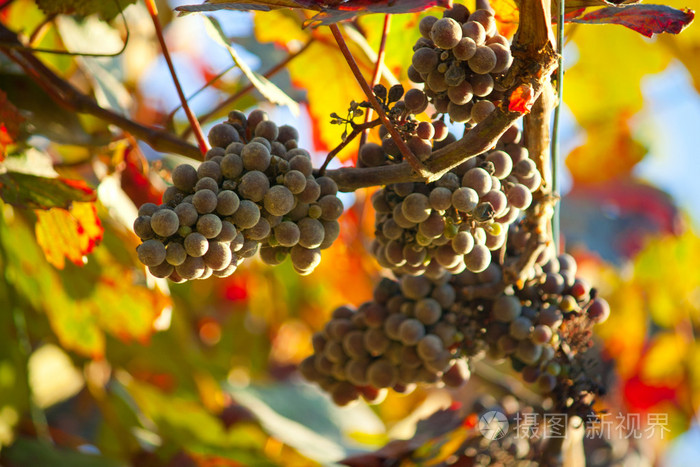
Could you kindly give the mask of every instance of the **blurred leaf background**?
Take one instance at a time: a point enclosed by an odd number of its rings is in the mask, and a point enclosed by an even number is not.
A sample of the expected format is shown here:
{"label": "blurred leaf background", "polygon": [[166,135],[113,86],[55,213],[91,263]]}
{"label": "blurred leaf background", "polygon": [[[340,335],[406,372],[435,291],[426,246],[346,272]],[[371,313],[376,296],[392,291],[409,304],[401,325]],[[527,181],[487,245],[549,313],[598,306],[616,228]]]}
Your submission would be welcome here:
{"label": "blurred leaf background", "polygon": [[[149,277],[135,258],[136,237],[130,229],[139,203],[156,202],[169,182],[169,169],[183,158],[160,153],[88,115],[66,111],[2,55],[0,74],[0,268],[0,462],[9,465],[139,466],[290,465],[327,464],[413,435],[417,420],[458,400],[467,401],[485,382],[456,393],[441,389],[421,389],[409,396],[391,394],[379,406],[334,407],[327,397],[303,382],[294,367],[311,352],[310,336],[324,325],[333,307],[367,301],[381,270],[366,251],[374,228],[369,189],[346,195],[341,237],[327,252],[320,267],[308,277],[299,277],[287,263],[273,269],[251,260],[231,277],[178,285]],[[700,134],[700,30],[695,23],[678,36],[662,35],[647,39],[624,27],[573,24],[566,27],[563,144],[566,155],[562,223],[566,249],[579,260],[579,271],[611,302],[612,316],[598,331],[599,344],[611,362],[614,387],[600,406],[614,413],[668,413],[670,434],[654,440],[646,456],[672,462],[698,445],[695,418],[700,405],[700,345],[694,337],[700,328],[700,202],[698,149]],[[205,128],[236,108],[263,107],[278,124],[291,123],[301,131],[302,141],[319,163],[340,140],[341,129],[329,124],[329,113],[345,111],[349,102],[363,97],[326,28],[301,29],[309,15],[289,10],[260,13],[214,13],[240,58],[261,75],[308,43],[308,47],[270,80],[302,108],[299,117],[252,92],[219,109],[217,105],[249,84],[228,53],[208,35],[202,16],[174,17],[172,8],[185,2],[160,2],[167,43],[195,113],[212,115]],[[128,28],[129,41],[122,55],[101,58],[38,53],[38,57],[54,71],[91,95],[102,105],[146,125],[184,132],[188,125],[172,88],[145,5],[137,1],[125,9],[123,19],[99,2],[85,2],[84,11],[41,9],[52,2],[0,1],[0,21],[10,29],[32,37],[34,47],[109,54],[121,49]],[[406,73],[421,14],[394,15],[386,49],[384,82],[409,84]],[[381,34],[383,15],[366,15],[357,20],[357,34],[343,26],[362,71],[369,78]],[[512,34],[518,14],[510,0],[493,1],[502,30]],[[351,165],[356,158],[357,146],[350,144],[334,164]],[[698,9],[700,2],[671,0],[668,5]],[[204,85],[222,71],[222,79]]]}

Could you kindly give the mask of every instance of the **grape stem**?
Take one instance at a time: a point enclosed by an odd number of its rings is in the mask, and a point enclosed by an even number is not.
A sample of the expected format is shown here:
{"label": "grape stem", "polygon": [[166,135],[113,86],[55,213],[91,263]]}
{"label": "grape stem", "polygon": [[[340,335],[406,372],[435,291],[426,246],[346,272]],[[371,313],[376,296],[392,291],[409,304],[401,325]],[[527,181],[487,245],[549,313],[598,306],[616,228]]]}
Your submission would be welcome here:
{"label": "grape stem", "polygon": [[154,0],[146,0],[146,6],[153,22],[157,37],[159,41],[163,55],[167,63],[173,82],[175,86],[184,111],[186,115],[199,146],[200,151],[204,154],[208,151],[208,145],[198,121],[190,108],[179,81],[166,43],[164,38],[161,24],[158,16],[158,12]]}
{"label": "grape stem", "polygon": [[328,165],[334,157],[356,137],[372,128],[376,127],[382,123],[379,119],[375,119],[375,120],[358,125],[353,125],[353,128],[350,134],[335,148],[329,152],[323,164],[318,171],[319,176],[323,176],[325,173]]}
{"label": "grape stem", "polygon": [[[391,22],[391,15],[386,13],[384,20],[381,40],[379,47],[371,84],[373,88],[380,82],[381,72],[381,68],[384,60],[386,44]],[[360,149],[366,142],[369,134],[369,129],[365,129],[362,133],[359,145]],[[368,107],[365,117],[365,123],[369,122],[372,118],[373,110]]]}
{"label": "grape stem", "polygon": [[397,145],[401,153],[413,170],[423,178],[429,178],[430,173],[411,151],[401,137],[401,136],[389,120],[381,105],[376,98],[369,85],[363,76],[338,27],[337,24],[331,24],[330,28],[339,48],[355,77],[373,108]]}

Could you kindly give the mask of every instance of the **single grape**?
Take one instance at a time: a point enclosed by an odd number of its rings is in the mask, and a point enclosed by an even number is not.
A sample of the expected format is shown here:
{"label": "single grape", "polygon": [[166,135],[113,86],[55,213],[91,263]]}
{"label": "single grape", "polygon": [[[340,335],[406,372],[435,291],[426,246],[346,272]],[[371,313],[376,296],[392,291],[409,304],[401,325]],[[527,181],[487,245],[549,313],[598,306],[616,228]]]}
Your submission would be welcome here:
{"label": "single grape", "polygon": [[165,259],[170,265],[176,266],[182,264],[187,257],[187,253],[184,247],[181,243],[175,242],[170,242],[166,247],[166,254]]}
{"label": "single grape", "polygon": [[470,232],[464,231],[459,231],[451,241],[451,246],[455,253],[460,255],[464,255],[470,252],[474,246],[474,239]]}
{"label": "single grape", "polygon": [[279,135],[279,130],[277,126],[274,122],[268,120],[259,123],[255,128],[254,133],[256,137],[261,137],[266,139],[269,141],[273,141],[277,139]]}
{"label": "single grape", "polygon": [[533,330],[533,326],[532,321],[527,318],[523,316],[518,316],[510,322],[509,331],[510,335],[514,338],[519,340],[523,340],[528,338]]}
{"label": "single grape", "polygon": [[176,187],[174,186],[169,186],[163,194],[162,201],[163,205],[166,205],[170,207],[173,207],[179,203],[185,198],[185,194]]}
{"label": "single grape", "polygon": [[509,69],[512,64],[513,58],[511,54],[509,46],[503,44],[497,43],[492,43],[487,45],[494,53],[496,57],[496,64],[490,72],[496,74],[503,73]]}
{"label": "single grape", "polygon": [[466,212],[472,211],[477,205],[479,201],[479,197],[477,193],[474,189],[467,187],[461,187],[454,191],[451,198],[452,206],[459,211]]}
{"label": "single grape", "polygon": [[402,204],[402,213],[407,220],[414,223],[419,223],[425,221],[430,216],[431,210],[428,197],[420,193],[410,193],[404,200]]}
{"label": "single grape", "polygon": [[216,212],[220,215],[225,216],[229,216],[233,214],[238,208],[240,204],[240,200],[237,194],[230,190],[223,190],[218,193],[217,198],[217,203]]}
{"label": "single grape", "polygon": [[601,323],[607,320],[610,314],[610,309],[609,305],[607,301],[601,298],[596,298],[592,300],[587,309],[587,314],[589,318],[595,323]]}
{"label": "single grape", "polygon": [[462,29],[460,24],[452,18],[443,18],[434,22],[430,33],[430,37],[437,46],[443,49],[451,49],[459,42],[462,37]]}
{"label": "single grape", "polygon": [[263,144],[259,142],[249,142],[244,148],[241,153],[241,157],[244,169],[251,171],[259,171],[261,172],[266,171],[270,164],[271,156],[269,149]]}
{"label": "single grape", "polygon": [[322,220],[330,221],[338,219],[342,215],[344,207],[341,200],[334,195],[330,194],[322,197],[318,200],[318,204],[322,210],[321,216],[320,216]]}
{"label": "single grape", "polygon": [[133,228],[135,233],[140,239],[145,240],[150,239],[156,235],[151,227],[151,217],[149,216],[141,215],[134,220]]}
{"label": "single grape", "polygon": [[344,352],[351,358],[362,359],[368,356],[364,343],[364,332],[359,330],[353,330],[346,333],[342,338],[342,344]]}
{"label": "single grape", "polygon": [[296,170],[289,170],[284,176],[284,186],[286,186],[292,194],[298,194],[304,191],[306,187],[306,176],[302,173]]}
{"label": "single grape", "polygon": [[240,140],[238,133],[233,126],[226,123],[222,123],[213,126],[208,134],[208,140],[211,146],[225,148],[231,143]]}
{"label": "single grape", "polygon": [[197,170],[189,164],[181,164],[174,168],[171,175],[172,177],[173,185],[184,192],[192,192],[198,179],[197,174]]}
{"label": "single grape", "polygon": [[468,365],[466,360],[460,360],[456,360],[442,376],[442,380],[448,387],[458,388],[464,385],[469,379],[471,375]]}
{"label": "single grape", "polygon": [[321,258],[320,250],[318,248],[308,249],[298,244],[290,249],[290,255],[293,265],[299,270],[311,272],[320,264]]}
{"label": "single grape", "polygon": [[270,235],[271,229],[270,225],[266,218],[260,217],[256,225],[245,231],[245,235],[247,239],[258,241],[262,241]]}
{"label": "single grape", "polygon": [[234,142],[228,145],[226,148],[222,157],[222,162],[226,155],[231,154],[240,155],[245,145],[245,144],[239,141],[238,142]]}
{"label": "single grape", "polygon": [[212,191],[208,189],[203,189],[196,192],[192,199],[192,203],[196,209],[200,214],[205,214],[210,213],[215,210],[218,202],[218,198],[216,194]]}
{"label": "single grape", "polygon": [[220,242],[229,243],[236,237],[237,231],[234,225],[230,222],[226,220],[222,220],[222,228],[219,234],[215,239]]}
{"label": "single grape", "polygon": [[444,350],[444,346],[442,340],[436,334],[428,334],[418,341],[416,348],[417,352],[421,359],[427,362],[434,360],[439,357]]}
{"label": "single grape", "polygon": [[175,268],[170,264],[166,262],[164,262],[156,266],[148,266],[149,271],[154,277],[161,278],[166,278],[172,274]]}
{"label": "single grape", "polygon": [[320,221],[308,217],[303,219],[302,219],[297,223],[300,233],[298,244],[303,247],[311,249],[319,247],[323,241],[325,232],[323,226]]}
{"label": "single grape", "polygon": [[208,249],[209,243],[206,237],[202,234],[198,232],[193,232],[186,236],[184,240],[184,247],[188,255],[194,257],[200,257],[204,255]]}
{"label": "single grape", "polygon": [[307,177],[306,187],[302,192],[296,195],[297,199],[299,203],[312,203],[316,201],[320,195],[320,187],[313,177]]}
{"label": "single grape", "polygon": [[452,200],[451,202],[452,192],[448,188],[440,187],[436,187],[430,192],[429,199],[430,207],[435,210],[440,211],[448,210],[451,206]]}
{"label": "single grape", "polygon": [[150,222],[151,228],[156,235],[163,237],[168,237],[176,233],[179,227],[179,220],[177,215],[174,211],[167,209],[162,209],[152,214]]}
{"label": "single grape", "polygon": [[365,330],[364,334],[364,341],[365,347],[368,353],[373,356],[376,357],[383,355],[387,350],[392,342],[386,335],[381,328],[376,327]]}
{"label": "single grape", "polygon": [[492,180],[489,174],[483,169],[478,166],[467,171],[462,178],[462,186],[471,188],[476,192],[479,197],[484,195],[491,190],[492,184]]}
{"label": "single grape", "polygon": [[512,206],[519,209],[525,209],[531,205],[532,199],[532,194],[524,185],[520,184],[515,184],[508,189],[507,195],[508,203]]}
{"label": "single grape", "polygon": [[224,243],[216,241],[210,241],[208,249],[203,257],[205,265],[215,271],[222,270],[230,265],[232,257],[232,253],[228,245]]}
{"label": "single grape", "polygon": [[386,388],[394,386],[398,380],[398,369],[389,360],[382,358],[371,363],[367,372],[367,378],[370,385],[376,388]]}
{"label": "single grape", "polygon": [[244,198],[256,202],[262,201],[270,187],[270,183],[266,175],[260,171],[254,170],[246,173],[243,176],[238,187],[238,193]]}
{"label": "single grape", "polygon": [[447,112],[453,122],[462,123],[468,122],[471,118],[472,104],[468,102],[464,105],[458,105],[451,101],[447,105]]}
{"label": "single grape", "polygon": [[426,140],[420,138],[416,136],[413,136],[408,140],[407,145],[411,151],[419,160],[423,161],[427,160],[430,156],[432,152],[432,146],[430,142]]}
{"label": "single grape", "polygon": [[475,123],[479,123],[487,118],[495,109],[495,105],[490,101],[486,100],[482,100],[474,103],[472,107],[471,118]]}
{"label": "single grape", "polygon": [[243,162],[240,156],[236,154],[227,154],[222,160],[220,166],[221,172],[224,177],[231,180],[236,179],[242,174],[243,170]]}
{"label": "single grape", "polygon": [[453,53],[456,58],[461,61],[467,61],[473,57],[476,51],[477,47],[476,42],[470,37],[463,37],[460,41],[452,50]]}
{"label": "single grape", "polygon": [[483,27],[480,23],[473,21],[467,21],[466,23],[462,24],[461,28],[463,37],[469,38],[474,41],[477,46],[483,44],[486,38],[486,33]]}
{"label": "single grape", "polygon": [[432,212],[428,218],[418,226],[419,233],[423,235],[428,239],[433,239],[437,238],[441,236],[445,230],[445,218],[437,212]]}
{"label": "single grape", "polygon": [[159,206],[153,203],[145,203],[139,207],[138,212],[138,216],[147,216],[149,217],[159,210]]}
{"label": "single grape", "polygon": [[326,221],[328,220],[321,220],[324,230],[324,238],[319,248],[323,250],[330,247],[340,235],[340,225],[338,221],[334,220]]}
{"label": "single grape", "polygon": [[415,311],[415,317],[425,325],[431,325],[436,323],[442,315],[442,308],[438,301],[432,298],[425,298],[416,302]]}
{"label": "single grape", "polygon": [[501,295],[494,301],[491,313],[495,319],[501,322],[507,323],[511,322],[520,316],[522,308],[520,301],[518,298],[511,295]]}
{"label": "single grape", "polygon": [[300,236],[300,231],[299,227],[295,223],[288,221],[282,221],[274,230],[275,238],[280,245],[286,247],[291,247],[297,244],[299,240]]}
{"label": "single grape", "polygon": [[154,267],[159,265],[166,259],[166,249],[162,242],[155,239],[147,240],[137,247],[137,256],[140,262],[147,266],[152,266]]}
{"label": "single grape", "polygon": [[404,319],[399,325],[397,333],[398,337],[405,345],[409,346],[416,345],[426,334],[425,326],[417,319],[411,319]]}
{"label": "single grape", "polygon": [[426,297],[431,292],[432,286],[431,282],[427,278],[419,276],[402,276],[399,281],[402,293],[405,297],[416,300]]}
{"label": "single grape", "polygon": [[232,219],[235,225],[240,229],[247,229],[256,225],[261,215],[259,207],[251,201],[247,200],[242,200],[237,211],[233,214]]}
{"label": "single grape", "polygon": [[284,216],[294,207],[295,199],[293,193],[286,187],[282,185],[276,185],[271,187],[264,196],[264,208],[270,213],[276,216]]}
{"label": "single grape", "polygon": [[487,36],[492,36],[497,33],[496,22],[494,16],[492,12],[486,9],[478,9],[473,12],[469,17],[469,21],[479,22],[483,27],[485,31]]}
{"label": "single grape", "polygon": [[464,256],[464,262],[468,270],[472,272],[481,272],[487,268],[491,261],[491,253],[485,245],[481,244],[475,244],[471,251]]}
{"label": "single grape", "polygon": [[[426,81],[427,86],[432,90],[436,92],[440,92],[448,90],[448,85],[445,79],[445,75],[437,70],[432,70],[428,75]],[[438,109],[436,105],[436,110],[441,111]]]}
{"label": "single grape", "polygon": [[203,161],[197,170],[197,175],[199,179],[203,178],[208,177],[214,180],[218,185],[222,180],[222,175],[220,165],[214,161]]}
{"label": "single grape", "polygon": [[222,221],[217,215],[213,214],[206,214],[201,216],[200,217],[196,224],[197,231],[209,239],[213,238],[219,235],[222,229]]}
{"label": "single grape", "polygon": [[204,260],[200,257],[196,257],[188,256],[183,263],[175,267],[175,270],[182,279],[189,280],[200,278],[205,271],[205,267]]}

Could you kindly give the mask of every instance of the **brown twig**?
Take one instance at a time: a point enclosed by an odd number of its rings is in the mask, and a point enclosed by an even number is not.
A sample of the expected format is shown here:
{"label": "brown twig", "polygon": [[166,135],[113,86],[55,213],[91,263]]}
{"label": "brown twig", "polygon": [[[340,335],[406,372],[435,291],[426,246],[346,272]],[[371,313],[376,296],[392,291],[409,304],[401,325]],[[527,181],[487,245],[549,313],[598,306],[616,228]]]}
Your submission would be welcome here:
{"label": "brown twig", "polygon": [[160,44],[163,55],[166,61],[184,111],[187,117],[202,154],[206,153],[208,149],[208,144],[205,138],[199,123],[190,108],[179,81],[166,43],[158,16],[158,12],[154,0],[146,0],[146,5],[153,22],[158,40]]}
{"label": "brown twig", "polygon": [[423,178],[427,178],[430,174],[425,167],[410,150],[386,115],[381,105],[377,100],[367,82],[363,76],[342,35],[337,24],[331,24],[330,28],[340,50],[371,105],[377,113],[380,119],[390,134],[405,159],[416,172]]}
{"label": "brown twig", "polygon": [[[384,20],[381,40],[377,54],[377,58],[376,60],[371,83],[372,87],[376,86],[380,82],[381,68],[384,60],[386,44],[391,22],[391,15],[386,13]],[[369,129],[365,129],[362,133],[359,145],[360,149],[366,142],[369,134]],[[372,118],[373,110],[368,107],[365,117],[365,123],[369,122]]]}
{"label": "brown twig", "polygon": [[372,128],[381,124],[381,120],[377,119],[376,120],[358,125],[355,124],[350,134],[335,148],[330,152],[328,154],[323,164],[319,170],[319,175],[324,176],[327,167],[331,160],[356,137]]}
{"label": "brown twig", "polygon": [[[32,78],[48,95],[60,105],[72,111],[90,114],[125,131],[134,135],[157,151],[176,153],[188,157],[201,160],[202,156],[198,148],[186,142],[167,132],[146,127],[112,111],[101,107],[94,99],[80,92],[69,83],[58,76],[30,52],[19,48],[8,48],[0,46],[1,50],[12,60],[20,66],[26,74]],[[0,39],[4,42],[21,44],[16,34],[0,23]]]}
{"label": "brown twig", "polygon": [[[232,104],[246,94],[256,88],[253,84],[249,84],[237,92],[216,105],[211,111],[199,117],[200,122],[205,122],[209,120],[224,108]],[[289,63],[303,52],[308,49],[310,45],[314,42],[314,38],[312,37],[298,50],[290,54],[283,60],[262,75],[266,78],[270,78],[286,67]],[[181,137],[186,138],[189,134],[191,130],[188,127],[181,135]]]}

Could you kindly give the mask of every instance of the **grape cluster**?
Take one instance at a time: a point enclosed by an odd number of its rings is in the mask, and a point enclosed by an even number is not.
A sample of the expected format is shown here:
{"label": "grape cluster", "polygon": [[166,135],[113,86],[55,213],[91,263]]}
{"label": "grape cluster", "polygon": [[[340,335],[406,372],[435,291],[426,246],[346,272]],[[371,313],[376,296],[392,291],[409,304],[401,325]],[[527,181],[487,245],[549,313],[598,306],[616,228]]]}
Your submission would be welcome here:
{"label": "grape cluster", "polygon": [[388,387],[402,393],[412,391],[416,383],[443,384],[454,387],[462,385],[470,376],[467,360],[458,358],[462,355],[459,342],[464,339],[460,316],[454,311],[457,305],[455,289],[445,280],[433,281],[427,278],[405,275],[398,281],[383,279],[375,289],[374,300],[363,304],[357,310],[344,306],[336,309],[324,329],[313,336],[314,354],[301,363],[300,370],[306,379],[317,383],[330,394],[337,404],[345,405],[362,396],[370,402],[376,401]]}
{"label": "grape cluster", "polygon": [[440,180],[428,184],[411,182],[388,185],[373,194],[372,201],[376,212],[375,223],[375,240],[372,251],[381,265],[401,274],[426,275],[436,278],[447,272],[458,274],[466,269],[473,272],[483,271],[491,262],[491,251],[498,250],[504,245],[508,228],[532,202],[532,193],[540,184],[539,174],[526,149],[513,141],[519,141],[520,133],[514,126],[503,138],[502,145],[511,151],[497,149],[472,158],[443,176]]}
{"label": "grape cluster", "polygon": [[498,33],[493,13],[485,9],[479,9],[471,13],[462,4],[455,4],[453,8],[445,11],[441,19],[431,16],[424,17],[419,24],[421,38],[414,44],[412,62],[408,70],[409,79],[416,83],[424,83],[424,98],[431,102],[439,114],[449,114],[452,121],[469,125],[481,122],[496,108],[494,102],[502,100],[505,89],[500,88],[496,79],[508,71],[512,63],[512,57],[508,40]]}
{"label": "grape cluster", "polygon": [[[363,304],[356,310],[346,307],[336,308],[330,322],[313,339],[314,355],[305,359],[300,368],[304,376],[330,393],[337,404],[344,405],[362,396],[371,401],[386,387],[405,393],[418,383],[458,385],[468,379],[468,359],[486,356],[496,360],[510,359],[514,369],[521,373],[526,382],[535,384],[543,394],[556,395],[557,403],[562,407],[570,396],[597,391],[596,382],[586,378],[584,364],[576,358],[589,350],[592,324],[603,322],[609,315],[609,306],[584,280],[576,278],[576,262],[568,253],[557,256],[547,250],[538,259],[531,276],[521,288],[499,287],[503,280],[502,265],[492,261],[483,271],[476,273],[466,270],[457,274],[419,275],[401,274],[397,281],[384,278],[374,291],[374,300]],[[490,288],[494,293],[475,297],[474,288]],[[523,224],[519,223],[510,229],[516,238]]]}
{"label": "grape cluster", "polygon": [[343,211],[343,205],[337,195],[337,184],[331,178],[314,176],[310,154],[297,146],[298,132],[289,125],[277,126],[263,111],[255,110],[247,116],[239,111],[230,112],[227,122],[215,125],[207,135],[211,146],[203,162],[196,168],[189,164],[180,164],[172,170],[172,185],[165,191],[161,206],[150,203],[141,205],[133,229],[143,242],[137,248],[138,258],[154,276],[180,282],[188,280],[230,276],[245,258],[251,257],[257,253],[266,264],[277,265],[290,255],[294,269],[301,274],[309,274],[321,261],[321,250],[330,246],[340,233],[338,219]]}

